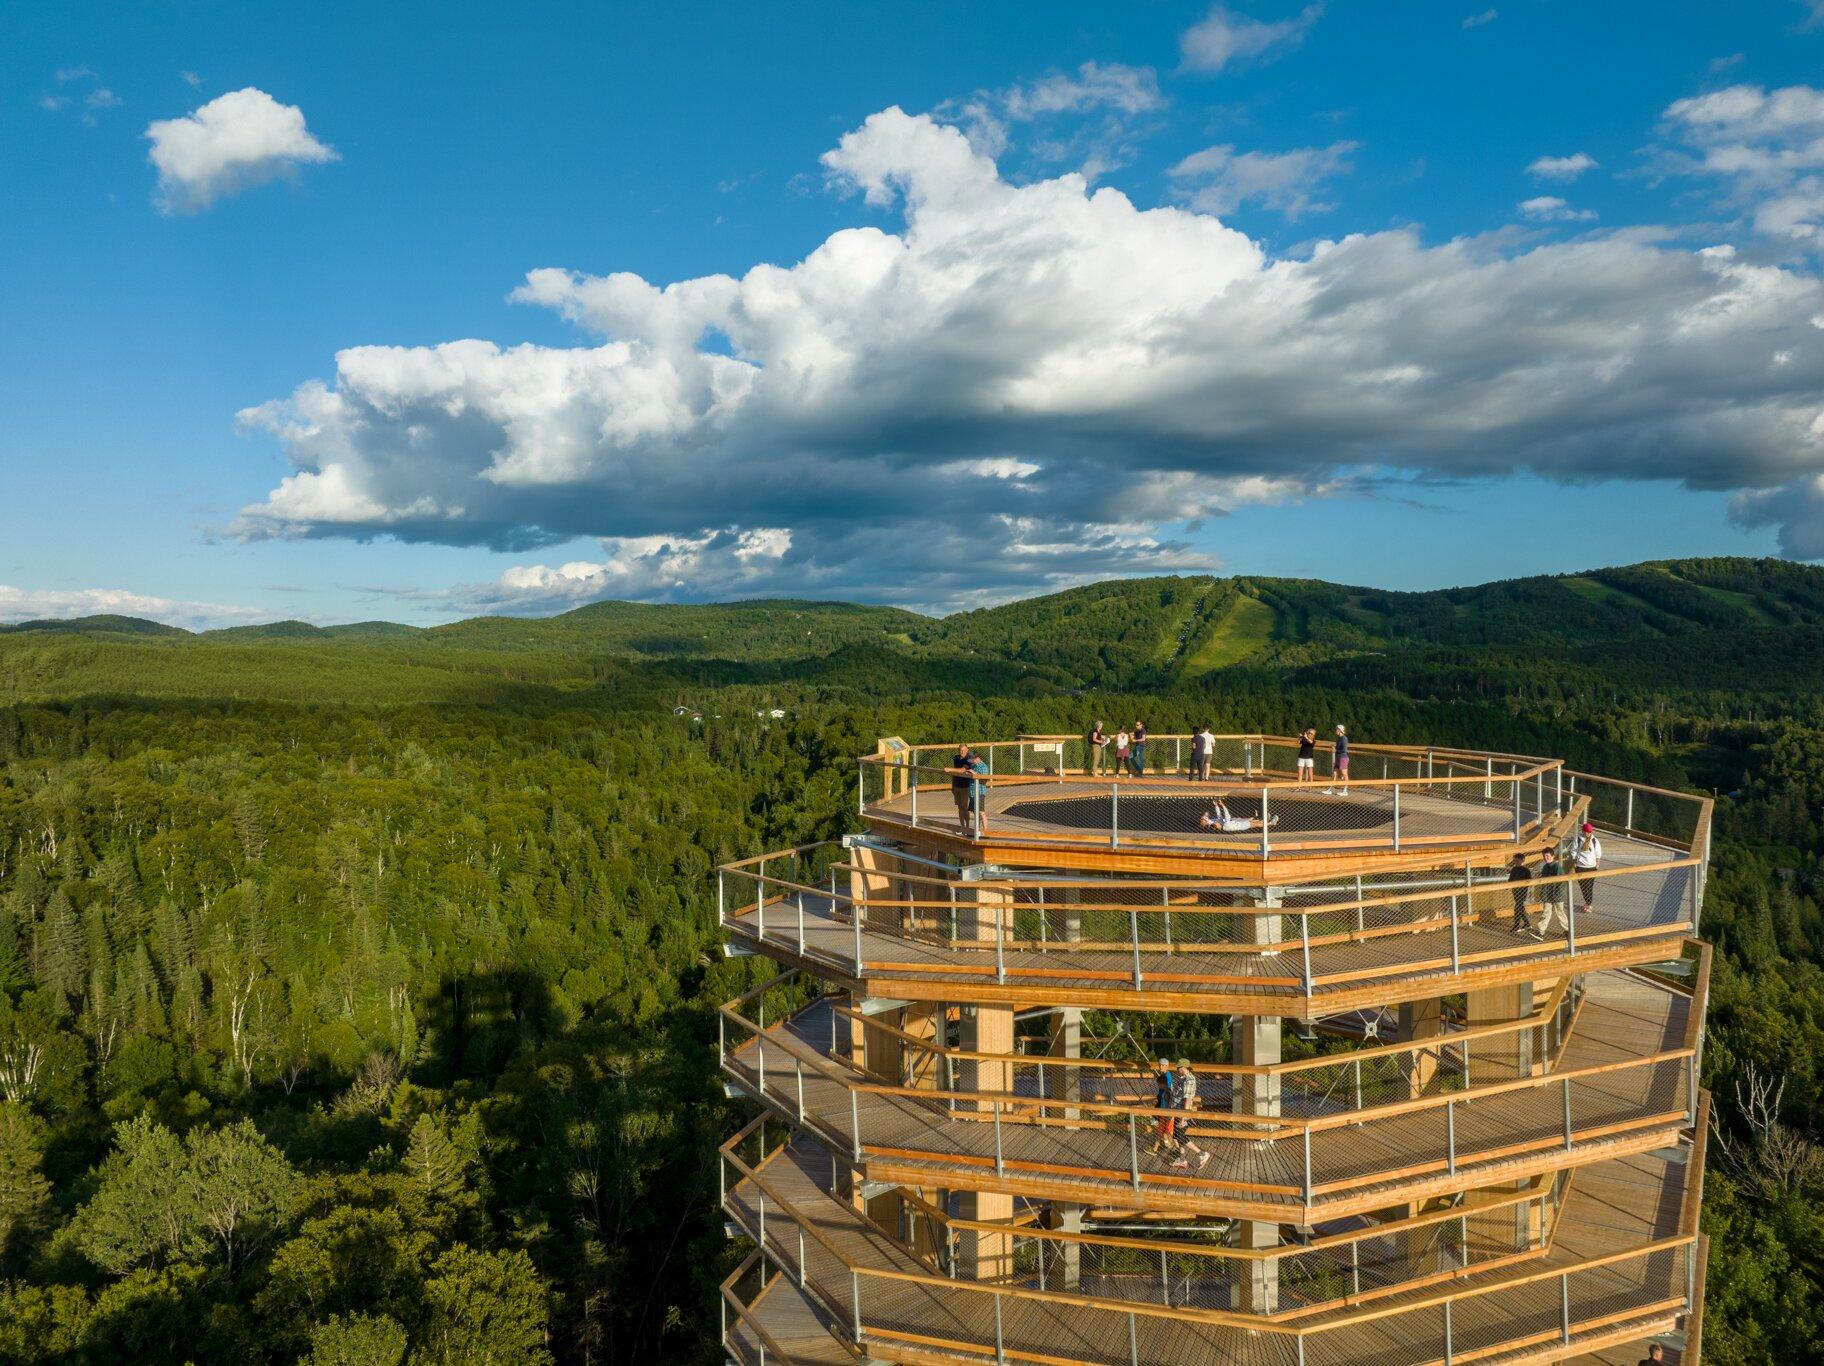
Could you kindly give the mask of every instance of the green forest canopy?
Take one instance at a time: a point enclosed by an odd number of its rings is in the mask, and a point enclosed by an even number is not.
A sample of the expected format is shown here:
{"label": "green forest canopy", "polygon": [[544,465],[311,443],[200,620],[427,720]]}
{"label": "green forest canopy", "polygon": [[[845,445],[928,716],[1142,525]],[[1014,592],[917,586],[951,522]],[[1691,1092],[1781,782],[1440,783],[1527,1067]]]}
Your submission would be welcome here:
{"label": "green forest canopy", "polygon": [[[1081,729],[1098,713],[1143,716],[1156,729],[1276,730],[1344,718],[1358,737],[1561,754],[1578,767],[1722,794],[1705,932],[1719,947],[1705,1072],[1737,1159],[1710,1174],[1708,1358],[1720,1362],[1808,1361],[1824,1327],[1824,1178],[1813,1148],[1824,1119],[1824,572],[1776,561],[1675,561],[1436,593],[1402,594],[1293,580],[1177,578],[1103,584],[944,619],[845,604],[597,605],[543,621],[485,619],[422,631],[379,623],[323,631],[296,624],[193,635],[117,618],[0,631],[0,1361],[715,1361],[715,1285],[732,1263],[715,1206],[714,1147],[742,1118],[714,1079],[714,1006],[760,980],[763,965],[718,955],[711,871],[716,862],[850,829],[854,757],[887,732],[915,739]],[[1755,1076],[1786,1080],[1776,1132],[1747,1125],[1736,1090]]]}

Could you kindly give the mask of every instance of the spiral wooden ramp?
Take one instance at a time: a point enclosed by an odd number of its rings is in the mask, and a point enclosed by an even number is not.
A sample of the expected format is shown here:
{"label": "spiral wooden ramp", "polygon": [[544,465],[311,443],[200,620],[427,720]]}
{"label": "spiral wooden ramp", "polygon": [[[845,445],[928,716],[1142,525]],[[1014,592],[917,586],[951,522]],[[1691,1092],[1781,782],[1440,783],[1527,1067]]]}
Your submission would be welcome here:
{"label": "spiral wooden ramp", "polygon": [[[748,1255],[722,1288],[729,1361],[1325,1366],[1641,1360],[1655,1343],[1669,1362],[1697,1360],[1705,1247],[1697,1226],[1708,1098],[1697,1086],[1710,953],[1696,938],[1710,836],[1708,800],[1569,771],[1557,760],[1420,747],[1356,746],[1354,781],[1296,782],[1295,740],[1219,736],[1209,775],[1192,774],[1188,737],[1151,736],[1147,772],[1110,777],[1078,740],[1044,735],[970,747],[996,770],[965,776],[955,747],[885,742],[861,763],[856,806],[866,833],[726,865],[718,882],[728,952],[770,957],[782,971],[720,1013],[724,1082],[759,1111],[721,1150],[722,1208]],[[1601,868],[1509,881],[1515,858],[1533,874],[1588,823],[1604,844]],[[1162,1109],[1155,1080],[1160,1058],[1180,1077]],[[1230,828],[1201,820],[1220,796]]]}

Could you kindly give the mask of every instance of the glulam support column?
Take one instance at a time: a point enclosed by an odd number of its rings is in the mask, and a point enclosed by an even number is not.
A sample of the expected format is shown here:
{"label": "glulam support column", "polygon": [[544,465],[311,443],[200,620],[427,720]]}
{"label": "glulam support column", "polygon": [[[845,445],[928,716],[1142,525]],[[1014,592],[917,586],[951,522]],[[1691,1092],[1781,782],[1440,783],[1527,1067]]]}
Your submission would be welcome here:
{"label": "glulam support column", "polygon": [[[1014,1242],[1011,1227],[1014,1205],[1011,1193],[988,1190],[962,1193],[962,1215],[967,1220],[1008,1224],[1009,1232],[969,1230],[958,1232],[958,1276],[966,1279],[987,1280],[1002,1278],[1012,1274]],[[1010,1057],[1014,1051],[1014,1009],[1010,1006],[977,1004],[964,1010],[961,1033],[963,1051]],[[965,884],[959,891],[959,901],[966,899],[969,937],[988,942],[1011,933],[1014,903],[1005,890]],[[977,1060],[962,1067],[965,1091],[1004,1094],[1014,1089],[1011,1063]],[[977,1107],[985,1113],[978,1122],[990,1124],[993,1105],[982,1101]]]}
{"label": "glulam support column", "polygon": [[[1245,1067],[1275,1066],[1282,1061],[1283,1020],[1278,1016],[1230,1016],[1232,1062]],[[1277,1260],[1238,1259],[1232,1305],[1240,1311],[1268,1315],[1277,1312],[1279,1297]],[[1233,1094],[1233,1112],[1276,1117],[1281,1113],[1281,1088],[1278,1074],[1251,1075],[1237,1074]],[[1262,1251],[1279,1245],[1278,1222],[1241,1221],[1238,1226],[1240,1247]],[[1262,913],[1244,921],[1255,944],[1279,943],[1282,916]],[[1281,888],[1266,888],[1255,900],[1256,908],[1273,908],[1282,905]]]}
{"label": "glulam support column", "polygon": [[[1531,1201],[1479,1211],[1477,1207],[1504,1199],[1523,1186],[1523,1181],[1465,1192],[1461,1204],[1467,1212],[1458,1232],[1465,1245],[1462,1255],[1471,1263],[1530,1248],[1540,1233],[1538,1203]],[[1532,1076],[1540,1065],[1538,1030],[1516,1029],[1473,1041],[1465,1063],[1467,1085],[1473,1089]],[[1466,996],[1466,1024],[1470,1030],[1516,1022],[1533,1014],[1535,996],[1534,985],[1529,982],[1469,992]]]}

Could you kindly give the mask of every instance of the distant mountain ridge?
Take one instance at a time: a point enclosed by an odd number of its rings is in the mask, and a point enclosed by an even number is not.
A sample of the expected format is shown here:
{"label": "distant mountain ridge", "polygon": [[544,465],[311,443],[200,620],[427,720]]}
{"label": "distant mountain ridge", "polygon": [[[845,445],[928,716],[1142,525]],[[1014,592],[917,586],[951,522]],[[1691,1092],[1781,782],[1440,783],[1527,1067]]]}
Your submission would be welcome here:
{"label": "distant mountain ridge", "polygon": [[1184,684],[1237,665],[1289,669],[1386,652],[1502,649],[1577,650],[1771,633],[1810,643],[1824,624],[1824,568],[1779,560],[1735,558],[1671,560],[1425,592],[1399,592],[1303,579],[1191,576],[1114,580],[936,619],[892,606],[784,599],[708,604],[595,603],[547,618],[478,617],[428,629],[375,621],[323,628],[294,620],[196,633],[136,618],[112,616],[0,626],[0,697],[66,695],[72,669],[126,676],[129,691],[164,688],[155,678],[194,675],[203,655],[225,679],[244,672],[258,692],[261,669],[297,672],[308,660],[312,685],[335,697],[334,677],[372,676],[409,671],[432,694],[462,678],[476,685],[596,686],[610,664],[665,665],[683,677],[835,679],[860,687],[867,675],[938,682],[952,665],[1050,687],[1153,689]]}

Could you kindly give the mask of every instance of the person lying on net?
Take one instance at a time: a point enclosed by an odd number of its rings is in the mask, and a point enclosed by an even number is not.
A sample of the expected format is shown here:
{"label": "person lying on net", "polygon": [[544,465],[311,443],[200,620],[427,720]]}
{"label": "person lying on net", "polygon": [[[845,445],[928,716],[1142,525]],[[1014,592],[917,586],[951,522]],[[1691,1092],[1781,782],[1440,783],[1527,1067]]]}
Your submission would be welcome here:
{"label": "person lying on net", "polygon": [[1278,816],[1272,817],[1271,821],[1264,824],[1260,818],[1239,817],[1232,814],[1221,797],[1214,797],[1211,802],[1211,807],[1200,815],[1200,823],[1203,828],[1231,833],[1262,830],[1267,825],[1277,825]]}

